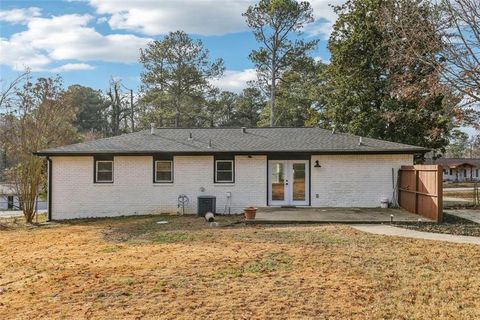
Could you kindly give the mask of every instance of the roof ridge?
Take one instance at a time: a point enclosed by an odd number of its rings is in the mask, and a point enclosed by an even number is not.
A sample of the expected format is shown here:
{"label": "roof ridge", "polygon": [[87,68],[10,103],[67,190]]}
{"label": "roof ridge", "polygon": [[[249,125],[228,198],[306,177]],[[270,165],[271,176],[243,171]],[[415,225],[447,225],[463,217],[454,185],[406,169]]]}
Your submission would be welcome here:
{"label": "roof ridge", "polygon": [[[291,127],[287,126],[265,127],[256,127],[240,126],[236,126],[234,127],[155,127],[155,129],[164,129],[187,130],[191,130],[195,129],[202,130],[224,129],[239,129],[243,128],[250,129],[318,129],[330,131],[329,129],[317,127]],[[142,131],[146,131],[150,130],[150,128],[146,128],[141,130]]]}
{"label": "roof ridge", "polygon": [[[258,151],[267,152],[321,152],[331,150],[365,152],[375,150],[379,152],[399,150],[417,152],[426,152],[428,149],[402,143],[355,135],[317,127],[250,127],[246,130],[246,134],[241,133],[240,127],[192,128],[164,128],[157,128],[155,134],[151,135],[148,129],[90,141],[82,142],[71,145],[37,151],[36,154],[45,154],[77,152],[138,152],[142,151],[171,152],[202,152],[206,153],[219,152],[254,152]],[[213,141],[213,147],[207,148],[204,142]],[[188,139],[188,132],[193,132],[193,139]]]}

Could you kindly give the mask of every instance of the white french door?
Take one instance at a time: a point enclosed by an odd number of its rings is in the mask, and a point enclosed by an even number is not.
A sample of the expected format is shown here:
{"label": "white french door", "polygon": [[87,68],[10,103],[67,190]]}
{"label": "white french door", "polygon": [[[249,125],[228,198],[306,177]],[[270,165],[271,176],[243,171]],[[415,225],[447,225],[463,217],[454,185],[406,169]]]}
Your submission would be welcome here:
{"label": "white french door", "polygon": [[309,160],[269,160],[268,175],[269,179],[268,184],[269,204],[274,206],[279,205],[309,205]]}

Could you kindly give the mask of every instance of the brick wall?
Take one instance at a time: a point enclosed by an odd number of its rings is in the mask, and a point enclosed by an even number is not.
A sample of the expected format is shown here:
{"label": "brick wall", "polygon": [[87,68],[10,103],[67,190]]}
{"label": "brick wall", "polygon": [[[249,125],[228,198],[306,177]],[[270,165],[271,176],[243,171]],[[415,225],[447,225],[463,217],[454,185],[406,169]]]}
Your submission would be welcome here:
{"label": "brick wall", "polygon": [[[186,194],[191,201],[186,208],[186,213],[196,213],[198,195],[212,195],[217,197],[217,213],[222,213],[230,207],[230,213],[240,213],[245,206],[266,206],[266,156],[235,156],[235,184],[213,184],[214,156],[174,156],[174,184],[153,184],[153,158],[148,156],[116,156],[114,160],[114,184],[93,184],[93,157],[52,157],[53,166],[52,203],[52,219],[65,219],[100,216],[110,216],[167,212],[177,212],[177,199],[180,194]],[[231,192],[231,198],[229,203],[226,196],[227,192]]]}
{"label": "brick wall", "polygon": [[[250,205],[260,207],[266,205],[267,180],[267,156],[235,156],[235,184],[213,184],[214,156],[174,156],[174,184],[153,184],[153,158],[148,156],[116,156],[114,164],[114,184],[93,184],[93,157],[52,157],[53,167],[52,219],[65,219],[100,216],[110,216],[167,212],[177,212],[177,199],[180,194],[186,194],[190,200],[185,213],[196,213],[198,195],[212,195],[217,197],[217,213],[224,213],[230,206],[230,213],[240,213],[243,208]],[[413,165],[413,155],[318,155],[311,158],[311,189],[312,207],[379,207],[381,199],[385,197],[391,200],[393,192],[391,173],[393,167],[396,181],[397,172],[401,165]],[[313,168],[316,159],[320,161],[322,168]],[[227,200],[227,192],[231,192],[231,200]]]}
{"label": "brick wall", "polygon": [[[396,184],[398,170],[401,165],[409,165],[413,164],[413,155],[318,155],[311,158],[311,175],[312,206],[317,207],[379,207],[381,199],[385,197],[391,201],[393,193],[392,182],[392,167],[394,170]],[[321,168],[313,168],[316,159],[320,162]]]}

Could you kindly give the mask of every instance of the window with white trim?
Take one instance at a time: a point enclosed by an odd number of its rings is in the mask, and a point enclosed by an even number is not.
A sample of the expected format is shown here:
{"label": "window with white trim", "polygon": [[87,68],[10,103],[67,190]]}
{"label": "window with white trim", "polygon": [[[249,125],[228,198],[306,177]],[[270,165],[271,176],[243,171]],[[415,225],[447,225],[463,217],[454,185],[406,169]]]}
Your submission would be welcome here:
{"label": "window with white trim", "polygon": [[173,161],[169,160],[159,160],[155,161],[155,182],[160,183],[169,183],[173,182]]}
{"label": "window with white trim", "polygon": [[96,173],[95,178],[95,182],[100,183],[113,183],[113,161],[111,160],[96,160],[95,163],[95,171]]}
{"label": "window with white trim", "polygon": [[234,160],[215,160],[215,183],[233,183],[234,181]]}

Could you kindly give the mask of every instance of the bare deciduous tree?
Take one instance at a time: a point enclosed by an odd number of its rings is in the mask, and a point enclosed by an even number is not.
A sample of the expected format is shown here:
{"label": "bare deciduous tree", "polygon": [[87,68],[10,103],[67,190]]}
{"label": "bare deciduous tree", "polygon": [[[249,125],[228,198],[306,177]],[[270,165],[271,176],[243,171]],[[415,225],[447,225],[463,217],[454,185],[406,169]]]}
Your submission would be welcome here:
{"label": "bare deciduous tree", "polygon": [[45,178],[45,160],[34,155],[35,151],[76,141],[77,134],[72,124],[76,110],[63,100],[62,78],[56,78],[40,78],[34,83],[24,79],[22,88],[18,88],[21,82],[18,82],[10,103],[17,112],[8,114],[2,116],[4,125],[0,133],[0,137],[12,164],[8,171],[8,177],[13,184],[20,201],[25,218],[28,223],[32,222],[35,212],[35,207],[40,187]]}
{"label": "bare deciduous tree", "polygon": [[455,85],[456,88],[466,96],[467,102],[474,103],[480,103],[480,2],[477,0],[444,0],[442,3],[442,9],[445,17],[446,43],[442,58],[445,62],[444,73],[445,78]]}
{"label": "bare deciduous tree", "polygon": [[401,0],[389,1],[390,6],[386,6],[382,16],[383,22],[393,36],[389,44],[393,59],[392,65],[406,62],[415,64],[420,63],[434,69],[441,75],[440,80],[454,88],[458,96],[462,98],[462,116],[466,124],[478,126],[478,105],[480,101],[480,2],[476,0],[443,0],[437,3],[429,1]]}
{"label": "bare deciduous tree", "polygon": [[124,129],[127,129],[128,125],[126,123],[130,111],[127,108],[126,103],[122,94],[121,89],[121,81],[119,80],[111,79],[109,88],[107,92],[107,95],[109,99],[109,106],[108,110],[109,116],[109,122],[110,126],[109,130],[109,134],[114,136],[121,134],[121,122],[124,121]]}
{"label": "bare deciduous tree", "polygon": [[13,81],[7,83],[4,79],[0,80],[0,83],[2,86],[0,93],[0,114],[12,111],[13,106],[13,102],[15,98],[15,94],[18,90],[18,86],[24,81],[30,77],[30,71],[31,70],[27,69],[16,77]]}

